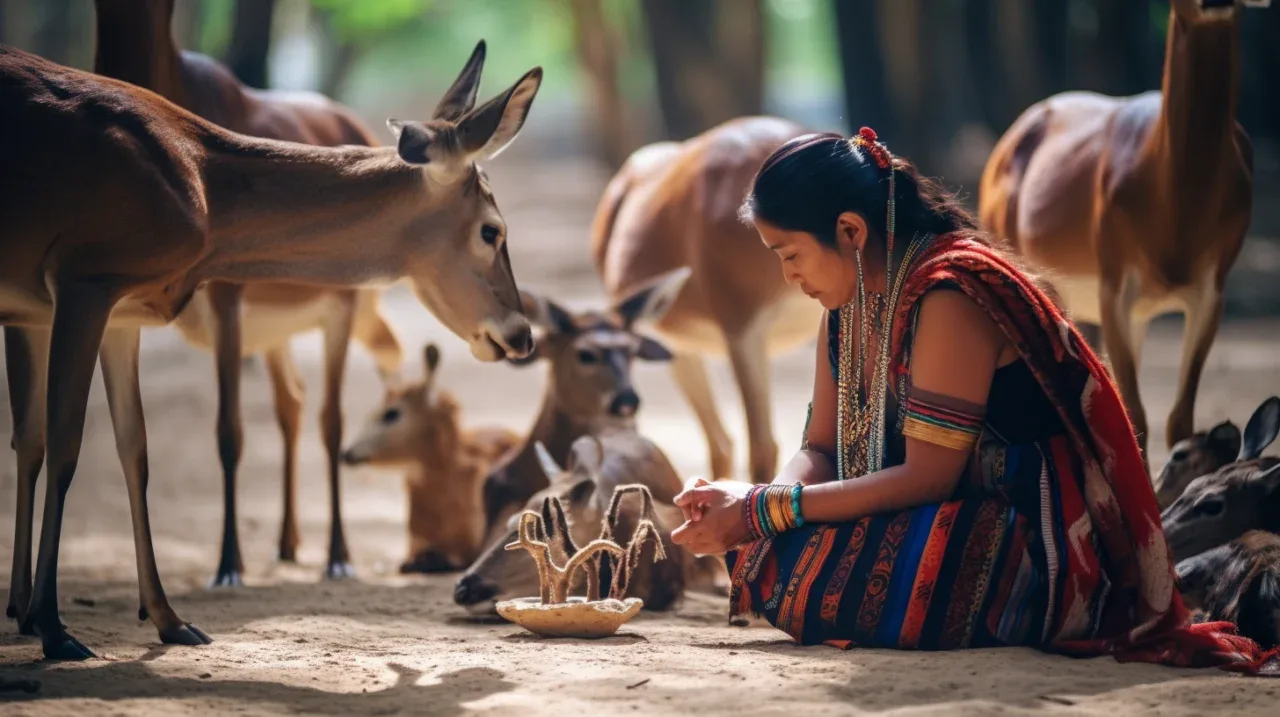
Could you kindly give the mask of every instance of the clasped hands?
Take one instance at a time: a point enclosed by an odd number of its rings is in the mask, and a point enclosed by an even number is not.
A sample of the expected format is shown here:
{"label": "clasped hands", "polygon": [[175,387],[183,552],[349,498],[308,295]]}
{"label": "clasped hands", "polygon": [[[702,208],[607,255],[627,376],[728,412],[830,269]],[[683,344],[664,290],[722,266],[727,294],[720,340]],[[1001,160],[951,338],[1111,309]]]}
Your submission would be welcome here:
{"label": "clasped hands", "polygon": [[695,477],[686,481],[682,492],[675,497],[674,502],[682,511],[685,522],[674,530],[671,535],[672,541],[697,555],[717,555],[725,553],[743,542],[748,536],[748,528],[744,520],[744,503],[752,484],[740,481],[723,481],[709,482],[703,478]]}

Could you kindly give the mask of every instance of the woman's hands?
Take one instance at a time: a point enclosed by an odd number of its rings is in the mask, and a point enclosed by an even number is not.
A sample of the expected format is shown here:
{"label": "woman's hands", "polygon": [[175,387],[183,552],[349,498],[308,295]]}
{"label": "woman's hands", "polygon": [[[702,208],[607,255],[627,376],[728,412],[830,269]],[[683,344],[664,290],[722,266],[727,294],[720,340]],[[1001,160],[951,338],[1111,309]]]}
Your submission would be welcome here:
{"label": "woman's hands", "polygon": [[672,541],[698,555],[722,554],[743,542],[748,537],[748,529],[743,518],[743,503],[752,484],[738,481],[719,481],[711,483],[701,478],[693,478],[685,483],[685,490],[675,497],[674,503],[681,508],[686,522],[672,532]]}

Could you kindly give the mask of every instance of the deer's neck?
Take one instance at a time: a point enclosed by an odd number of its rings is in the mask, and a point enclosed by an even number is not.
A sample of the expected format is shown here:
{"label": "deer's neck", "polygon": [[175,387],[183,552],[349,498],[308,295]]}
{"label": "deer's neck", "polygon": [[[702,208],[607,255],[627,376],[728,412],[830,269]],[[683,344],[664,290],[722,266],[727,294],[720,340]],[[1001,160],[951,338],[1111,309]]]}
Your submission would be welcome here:
{"label": "deer's neck", "polygon": [[287,280],[318,285],[347,286],[397,279],[406,272],[400,248],[410,235],[421,238],[429,233],[434,209],[429,205],[431,189],[424,174],[398,159],[395,149],[352,146],[328,148],[248,138],[214,130],[206,139],[205,184],[211,248],[194,274],[197,281],[216,280],[232,281]]}
{"label": "deer's neck", "polygon": [[181,61],[171,33],[171,22],[174,0],[96,0],[96,45],[94,65],[95,73],[147,88],[182,106],[187,106],[180,73]]}
{"label": "deer's neck", "polygon": [[1167,175],[1178,186],[1193,180],[1215,181],[1217,170],[1226,166],[1235,137],[1235,114],[1240,83],[1239,32],[1237,19],[1188,24],[1171,13],[1167,42],[1161,115],[1148,148],[1168,169]]}

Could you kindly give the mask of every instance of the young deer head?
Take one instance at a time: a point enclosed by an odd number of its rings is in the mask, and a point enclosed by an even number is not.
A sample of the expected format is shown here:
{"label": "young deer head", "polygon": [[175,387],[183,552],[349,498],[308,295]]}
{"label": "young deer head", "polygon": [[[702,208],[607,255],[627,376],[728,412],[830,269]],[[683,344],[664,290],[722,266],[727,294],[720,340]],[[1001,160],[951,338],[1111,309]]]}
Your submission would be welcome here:
{"label": "young deer head", "polygon": [[1280,459],[1262,458],[1256,460],[1232,463],[1211,474],[1199,477],[1190,483],[1186,490],[1162,515],[1163,528],[1174,560],[1179,561],[1224,544],[1251,530],[1280,530]]}
{"label": "young deer head", "polygon": [[482,40],[428,122],[387,120],[398,141],[398,154],[403,161],[422,168],[430,187],[434,209],[413,223],[409,233],[453,237],[430,251],[408,251],[403,273],[410,277],[419,300],[453,332],[468,341],[473,355],[484,361],[526,356],[532,348],[532,337],[508,257],[506,224],[498,209],[487,178],[476,162],[494,158],[509,145],[523,126],[542,80],[542,68],[532,69],[506,91],[479,107],[475,106],[485,55],[485,45]]}
{"label": "young deer head", "polygon": [[[603,515],[594,499],[597,491],[598,469],[602,461],[602,448],[595,436],[584,436],[573,443],[567,469],[561,468],[540,442],[535,443],[539,464],[551,484],[527,500],[524,510],[540,511],[551,538],[552,559],[562,563],[566,558],[564,541],[554,539],[565,531],[550,529],[557,524],[549,498],[558,497],[570,519],[566,527],[575,544],[583,545],[598,536]],[[502,599],[539,594],[539,578],[536,566],[525,554],[506,550],[506,545],[517,540],[519,512],[508,519],[507,533],[488,547],[457,583],[454,594],[455,602],[473,610],[490,610],[495,602]]]}
{"label": "young deer head", "polygon": [[544,328],[544,334],[530,356],[509,361],[521,367],[543,358],[551,364],[550,394],[558,411],[585,424],[602,414],[618,418],[633,418],[641,402],[631,382],[632,360],[668,361],[673,355],[658,342],[635,332],[636,325],[644,321],[656,322],[665,314],[692,271],[685,267],[664,274],[634,291],[604,313],[589,311],[574,315],[551,300],[525,292],[526,311],[532,320]]}
{"label": "young deer head", "polygon": [[1263,401],[1249,419],[1242,439],[1239,429],[1229,420],[1218,424],[1207,432],[1196,433],[1174,445],[1171,455],[1154,484],[1158,504],[1162,510],[1170,506],[1194,479],[1214,472],[1234,461],[1256,460],[1280,433],[1280,397],[1273,396]]}
{"label": "young deer head", "polygon": [[424,376],[422,382],[388,389],[381,410],[369,418],[353,442],[342,454],[343,461],[350,465],[368,465],[397,468],[419,463],[426,455],[448,456],[456,451],[460,432],[457,416],[460,407],[448,393],[436,391],[435,386],[440,357],[438,347],[429,343],[424,350]]}
{"label": "young deer head", "polygon": [[1210,621],[1224,620],[1236,623],[1241,634],[1258,642],[1265,648],[1280,644],[1280,534],[1254,530],[1246,533],[1237,539],[1176,563],[1177,585],[1188,608],[1204,611]]}

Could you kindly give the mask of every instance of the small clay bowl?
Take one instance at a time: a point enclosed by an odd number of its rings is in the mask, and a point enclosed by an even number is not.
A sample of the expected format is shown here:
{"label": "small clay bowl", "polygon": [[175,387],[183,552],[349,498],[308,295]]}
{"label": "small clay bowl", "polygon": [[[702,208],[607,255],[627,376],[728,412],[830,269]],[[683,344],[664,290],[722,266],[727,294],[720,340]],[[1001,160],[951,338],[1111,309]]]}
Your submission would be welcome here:
{"label": "small clay bowl", "polygon": [[502,617],[523,627],[533,633],[546,637],[601,638],[613,635],[620,627],[634,617],[644,605],[640,598],[628,598],[624,601],[609,599],[588,602],[582,597],[570,597],[566,603],[544,604],[536,597],[528,597],[498,602],[495,608]]}

